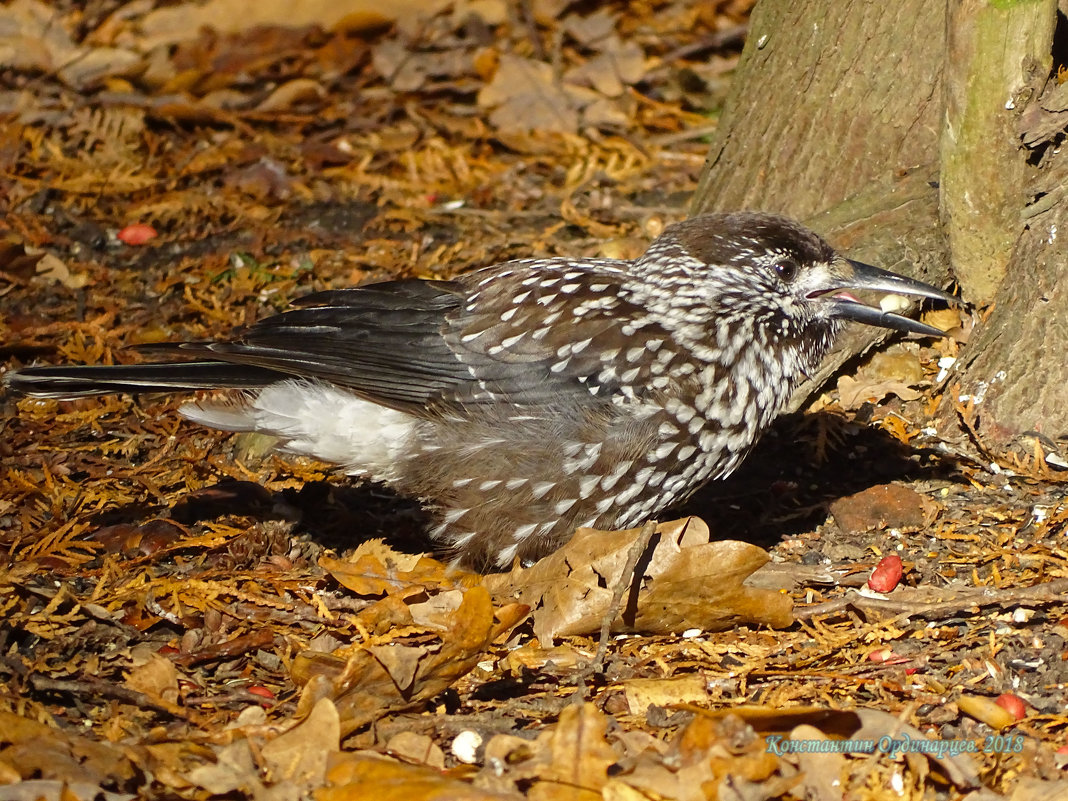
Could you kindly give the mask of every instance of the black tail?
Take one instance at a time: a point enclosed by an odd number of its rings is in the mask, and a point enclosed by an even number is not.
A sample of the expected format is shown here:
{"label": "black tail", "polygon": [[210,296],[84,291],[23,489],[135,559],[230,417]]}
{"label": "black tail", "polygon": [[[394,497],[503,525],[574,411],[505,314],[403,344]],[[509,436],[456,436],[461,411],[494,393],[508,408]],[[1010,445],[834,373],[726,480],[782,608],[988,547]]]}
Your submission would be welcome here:
{"label": "black tail", "polygon": [[189,362],[148,364],[138,365],[33,367],[9,372],[2,377],[4,386],[21,393],[38,397],[63,398],[125,392],[155,392],[220,388],[257,388],[286,378],[287,374],[265,368],[218,361],[195,361]]}

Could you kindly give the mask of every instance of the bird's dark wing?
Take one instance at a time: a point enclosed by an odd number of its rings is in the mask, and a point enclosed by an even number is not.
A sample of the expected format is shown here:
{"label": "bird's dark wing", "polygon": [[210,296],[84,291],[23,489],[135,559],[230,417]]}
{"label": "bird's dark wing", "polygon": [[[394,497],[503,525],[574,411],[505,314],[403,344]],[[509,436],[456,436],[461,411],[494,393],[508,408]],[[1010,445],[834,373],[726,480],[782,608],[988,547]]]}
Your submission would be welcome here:
{"label": "bird's dark wing", "polygon": [[[626,339],[634,352],[633,336],[621,328],[637,319],[639,310],[620,296],[619,283],[625,263],[608,260],[551,260],[513,262],[446,281],[401,280],[313,294],[297,302],[298,307],[255,323],[233,340],[213,343],[186,343],[172,347],[179,352],[333,382],[375,402],[417,414],[480,403],[505,402],[523,405],[545,404],[569,396],[610,396],[623,377],[631,385],[635,376],[619,375],[627,372]],[[622,367],[606,366],[605,353]],[[663,340],[650,328],[654,344]]]}
{"label": "bird's dark wing", "polygon": [[401,280],[312,294],[297,301],[294,308],[254,323],[232,340],[148,346],[142,350],[211,357],[237,365],[250,365],[294,376],[318,379],[346,387],[376,402],[411,412],[425,406],[429,398],[471,378],[470,370],[454,356],[441,334],[447,314],[463,304],[463,288],[454,282]]}
{"label": "bird's dark wing", "polygon": [[264,386],[290,376],[328,381],[377,403],[415,414],[434,414],[479,403],[543,405],[570,399],[634,397],[647,384],[655,382],[667,362],[640,358],[646,347],[655,351],[666,339],[666,333],[625,296],[626,261],[546,259],[509,262],[446,281],[399,280],[313,294],[297,301],[294,308],[255,323],[230,340],[146,345],[138,349],[155,355],[190,356],[198,361],[164,364],[27,368],[4,378],[7,385],[32,394],[65,397],[105,392]]}

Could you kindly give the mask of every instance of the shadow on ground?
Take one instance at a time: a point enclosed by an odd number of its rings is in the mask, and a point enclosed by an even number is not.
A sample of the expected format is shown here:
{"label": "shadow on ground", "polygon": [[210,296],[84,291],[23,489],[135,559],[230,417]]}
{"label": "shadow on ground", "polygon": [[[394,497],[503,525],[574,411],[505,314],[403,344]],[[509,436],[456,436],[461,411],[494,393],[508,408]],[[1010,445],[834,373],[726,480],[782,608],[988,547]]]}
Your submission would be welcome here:
{"label": "shadow on ground", "polygon": [[[956,468],[950,459],[935,450],[910,448],[882,430],[829,413],[787,415],[776,422],[733,476],[708,484],[681,506],[661,513],[662,520],[693,514],[705,519],[717,538],[744,540],[769,548],[781,540],[813,530],[827,519],[827,507],[838,499],[887,482],[952,477]],[[352,483],[340,475],[335,480],[310,482],[299,488],[273,492],[251,481],[226,481],[184,496],[168,512],[173,520],[186,525],[227,516],[244,516],[258,522],[281,521],[293,524],[294,534],[306,534],[322,545],[342,552],[378,536],[400,551],[421,552],[431,547],[425,533],[431,520],[418,504],[379,485]],[[164,509],[139,506],[110,511],[95,521],[101,525],[144,522],[145,516],[162,513]]]}
{"label": "shadow on ground", "polygon": [[661,516],[666,519],[691,513],[705,520],[717,538],[745,540],[767,548],[784,539],[814,529],[826,520],[829,505],[840,498],[889,482],[953,477],[957,469],[951,458],[938,450],[911,448],[884,431],[829,412],[787,415],[776,422],[737,471],[727,479],[710,482],[676,510]]}

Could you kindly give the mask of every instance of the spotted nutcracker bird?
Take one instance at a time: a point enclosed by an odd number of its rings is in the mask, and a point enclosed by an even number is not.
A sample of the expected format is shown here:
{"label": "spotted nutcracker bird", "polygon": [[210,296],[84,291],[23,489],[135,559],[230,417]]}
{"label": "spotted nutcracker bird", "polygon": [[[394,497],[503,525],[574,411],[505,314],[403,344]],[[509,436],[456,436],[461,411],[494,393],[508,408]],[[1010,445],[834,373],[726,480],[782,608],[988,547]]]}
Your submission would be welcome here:
{"label": "spotted nutcracker bird", "polygon": [[850,292],[868,290],[956,302],[952,296],[930,285],[846,259],[813,232],[779,216],[748,212],[703,215],[669,226],[636,260],[547,258],[508,261],[449,280],[399,280],[313,294],[297,302],[295,308],[255,323],[231,340],[153,345],[152,350],[194,360],[140,365],[36,367],[9,372],[4,383],[20,392],[47,398],[118,392],[218,389],[238,390],[194,400],[180,409],[187,419],[223,430],[264,432],[279,438],[282,449],[340,465],[349,474],[377,481],[424,501],[437,518],[431,537],[466,566],[487,570],[535,560],[561,546],[578,526],[611,529],[633,527],[736,468],[803,378],[817,367],[847,320],[930,336],[944,332],[863,302]]}

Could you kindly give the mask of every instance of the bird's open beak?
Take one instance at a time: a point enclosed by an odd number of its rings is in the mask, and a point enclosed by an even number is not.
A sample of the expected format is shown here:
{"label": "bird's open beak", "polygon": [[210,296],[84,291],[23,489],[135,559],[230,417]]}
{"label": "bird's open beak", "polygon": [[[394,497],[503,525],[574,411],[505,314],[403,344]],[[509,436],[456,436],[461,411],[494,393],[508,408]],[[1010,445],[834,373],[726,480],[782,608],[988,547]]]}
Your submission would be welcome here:
{"label": "bird's open beak", "polygon": [[909,295],[940,300],[950,303],[960,303],[959,299],[931,285],[859,262],[847,260],[852,274],[843,277],[834,286],[811,293],[810,297],[818,296],[831,305],[831,314],[835,317],[900,331],[933,336],[943,336],[945,332],[910,318],[879,307],[868,305],[851,294],[853,290],[880,292],[895,295]]}

